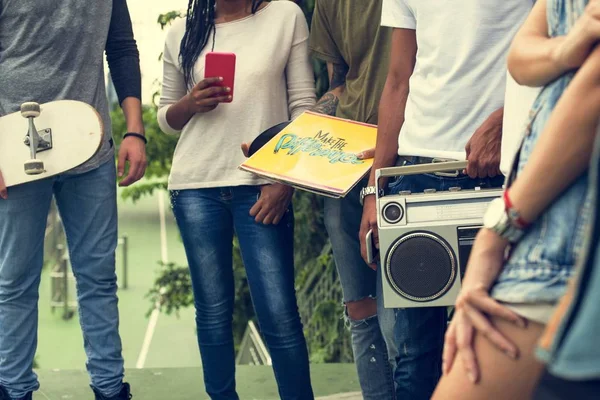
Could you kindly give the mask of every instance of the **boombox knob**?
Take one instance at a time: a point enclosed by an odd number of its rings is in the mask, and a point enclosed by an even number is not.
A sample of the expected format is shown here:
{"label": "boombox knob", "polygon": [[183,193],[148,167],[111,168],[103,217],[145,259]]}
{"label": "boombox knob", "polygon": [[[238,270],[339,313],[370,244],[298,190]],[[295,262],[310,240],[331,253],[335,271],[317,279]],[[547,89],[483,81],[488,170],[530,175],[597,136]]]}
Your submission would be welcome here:
{"label": "boombox knob", "polygon": [[400,191],[399,194],[401,196],[406,196],[411,195],[412,192],[410,190],[406,190],[404,191]]}
{"label": "boombox knob", "polygon": [[436,189],[425,189],[424,192],[425,194],[429,194],[436,193]]}
{"label": "boombox knob", "polygon": [[456,192],[461,191],[462,188],[460,187],[450,187],[449,190],[451,192]]}

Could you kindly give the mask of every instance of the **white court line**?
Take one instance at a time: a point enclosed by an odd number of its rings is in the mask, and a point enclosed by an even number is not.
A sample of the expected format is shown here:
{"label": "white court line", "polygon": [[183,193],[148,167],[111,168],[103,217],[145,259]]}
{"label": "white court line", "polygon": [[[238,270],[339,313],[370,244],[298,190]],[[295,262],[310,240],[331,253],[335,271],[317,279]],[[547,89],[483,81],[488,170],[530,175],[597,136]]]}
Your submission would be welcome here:
{"label": "white court line", "polygon": [[[158,304],[156,304],[155,308],[152,312],[149,321],[141,350],[136,364],[136,368],[140,369],[144,367],[150,347],[157,324],[159,316]],[[161,259],[164,264],[168,263],[167,241],[166,226],[165,203],[163,192],[159,190],[158,195],[158,201],[160,225],[161,256]]]}

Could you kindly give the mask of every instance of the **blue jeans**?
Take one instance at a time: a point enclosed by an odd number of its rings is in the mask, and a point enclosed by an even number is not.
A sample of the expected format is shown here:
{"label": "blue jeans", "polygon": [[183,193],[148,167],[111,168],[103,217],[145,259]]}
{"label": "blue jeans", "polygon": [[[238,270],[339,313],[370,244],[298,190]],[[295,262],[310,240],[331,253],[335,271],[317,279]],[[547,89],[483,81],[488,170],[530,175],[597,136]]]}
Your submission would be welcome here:
{"label": "blue jeans", "polygon": [[357,301],[370,297],[376,297],[378,305],[377,315],[363,320],[353,320],[346,315],[350,328],[354,359],[364,400],[383,400],[395,398],[392,368],[396,353],[393,337],[394,321],[394,310],[384,308],[382,296],[377,295],[382,292],[380,275],[368,267],[360,253],[359,231],[363,210],[359,199],[361,187],[365,186],[364,182],[356,186],[344,199],[324,198],[324,220],[331,243],[335,262],[342,288],[345,303]]}
{"label": "blue jeans", "polygon": [[[398,399],[424,400],[430,399],[441,376],[442,353],[447,320],[447,307],[433,307],[431,308],[409,308],[396,310],[395,337],[396,345],[399,350],[394,375],[396,386],[396,395]],[[421,193],[426,189],[435,189],[439,191],[445,191],[452,187],[460,187],[464,189],[472,189],[478,186],[482,188],[492,188],[501,187],[504,182],[504,177],[480,179],[472,179],[467,176],[455,178],[440,177],[432,174],[401,176],[389,185],[389,194],[397,194],[402,191],[409,190],[413,193]]]}
{"label": "blue jeans", "polygon": [[0,200],[0,385],[4,386],[12,398],[21,398],[28,392],[39,388],[36,374],[31,370],[37,345],[38,304],[40,277],[43,261],[44,237],[47,217],[53,194],[60,212],[66,233],[73,271],[76,279],[80,322],[83,332],[85,349],[87,356],[87,367],[93,386],[104,395],[113,396],[121,390],[124,373],[121,342],[118,329],[119,321],[117,291],[117,278],[115,272],[115,251],[117,244],[117,216],[115,163],[111,161],[94,170],[80,175],[69,174],[9,188],[7,200]]}
{"label": "blue jeans", "polygon": [[249,213],[261,193],[259,187],[247,186],[203,189],[171,191],[171,203],[183,240],[190,270],[195,301],[198,342],[202,359],[206,391],[212,399],[238,399],[235,384],[235,359],[232,323],[234,300],[234,278],[232,264],[232,244],[234,231],[238,238],[252,298],[262,333],[271,356],[281,399],[313,399],[310,379],[308,353],[295,297],[293,243],[294,219],[291,207],[278,225],[265,225],[256,223]]}

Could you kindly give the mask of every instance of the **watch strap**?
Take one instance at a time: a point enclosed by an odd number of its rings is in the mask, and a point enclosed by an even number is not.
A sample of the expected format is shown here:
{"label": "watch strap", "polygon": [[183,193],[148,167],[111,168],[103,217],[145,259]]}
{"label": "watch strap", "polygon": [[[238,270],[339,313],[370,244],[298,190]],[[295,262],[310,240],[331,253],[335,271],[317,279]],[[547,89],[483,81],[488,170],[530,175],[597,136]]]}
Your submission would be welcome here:
{"label": "watch strap", "polygon": [[364,205],[364,200],[367,196],[374,195],[377,193],[377,190],[375,186],[367,186],[362,189],[360,195],[360,201],[361,205]]}
{"label": "watch strap", "polygon": [[522,218],[518,212],[515,208],[510,198],[509,191],[505,190],[503,194],[503,198],[507,214],[511,222],[519,228],[523,229],[527,228],[530,224]]}

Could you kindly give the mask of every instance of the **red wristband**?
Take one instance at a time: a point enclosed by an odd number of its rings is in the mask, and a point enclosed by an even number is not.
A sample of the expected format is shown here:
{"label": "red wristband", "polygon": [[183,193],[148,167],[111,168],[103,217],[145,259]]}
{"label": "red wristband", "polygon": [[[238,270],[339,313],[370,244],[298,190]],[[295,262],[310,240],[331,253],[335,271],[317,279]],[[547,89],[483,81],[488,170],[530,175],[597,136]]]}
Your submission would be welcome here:
{"label": "red wristband", "polygon": [[530,224],[521,217],[515,208],[510,198],[508,193],[508,189],[504,191],[503,197],[507,213],[512,222],[516,224],[519,228],[523,229],[527,228]]}

